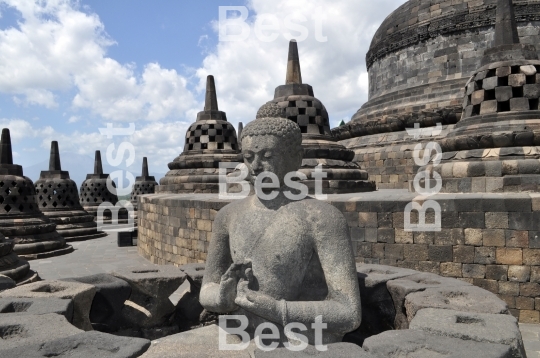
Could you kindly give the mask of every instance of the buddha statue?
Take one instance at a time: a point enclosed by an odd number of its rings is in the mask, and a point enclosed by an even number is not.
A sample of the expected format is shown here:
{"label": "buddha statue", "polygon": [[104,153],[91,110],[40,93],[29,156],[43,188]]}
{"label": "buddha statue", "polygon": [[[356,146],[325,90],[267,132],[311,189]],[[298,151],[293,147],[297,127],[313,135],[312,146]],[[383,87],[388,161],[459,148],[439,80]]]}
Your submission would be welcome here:
{"label": "buddha statue", "polygon": [[[201,304],[209,311],[224,314],[245,316],[248,320],[248,326],[245,330],[253,340],[256,327],[264,323],[273,323],[279,330],[279,344],[293,343],[284,327],[291,323],[301,323],[308,329],[299,333],[306,337],[309,344],[314,345],[317,341],[317,333],[313,325],[319,318],[325,325],[321,335],[323,344],[340,342],[345,334],[356,329],[361,322],[361,304],[354,257],[347,222],[342,213],[330,204],[307,197],[300,200],[292,194],[297,193],[286,185],[285,177],[291,172],[296,173],[302,162],[303,153],[301,129],[292,121],[281,117],[282,109],[271,102],[259,111],[276,117],[259,116],[244,128],[241,135],[241,148],[249,179],[255,188],[254,194],[233,202],[219,211],[213,224],[213,234],[209,249],[200,297]],[[265,179],[257,180],[258,176],[265,174]]]}

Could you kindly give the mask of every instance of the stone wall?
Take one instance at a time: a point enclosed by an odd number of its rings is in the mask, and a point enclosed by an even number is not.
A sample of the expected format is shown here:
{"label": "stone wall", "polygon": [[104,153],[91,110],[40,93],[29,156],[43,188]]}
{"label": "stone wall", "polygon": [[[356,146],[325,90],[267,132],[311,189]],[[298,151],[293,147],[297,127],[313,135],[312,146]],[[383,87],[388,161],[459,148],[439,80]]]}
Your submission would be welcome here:
{"label": "stone wall", "polygon": [[[341,210],[348,220],[357,262],[384,264],[414,269],[462,279],[495,293],[507,303],[513,314],[523,322],[540,323],[540,194],[441,194],[431,197],[442,206],[442,230],[438,232],[408,232],[404,230],[404,208],[414,199],[414,195],[403,191],[382,191],[377,193],[371,193],[329,196],[329,202]],[[155,263],[179,265],[190,262],[205,262],[212,229],[212,222],[218,210],[228,203],[212,195],[159,195],[141,196],[139,204],[139,227],[138,250],[141,255]]]}

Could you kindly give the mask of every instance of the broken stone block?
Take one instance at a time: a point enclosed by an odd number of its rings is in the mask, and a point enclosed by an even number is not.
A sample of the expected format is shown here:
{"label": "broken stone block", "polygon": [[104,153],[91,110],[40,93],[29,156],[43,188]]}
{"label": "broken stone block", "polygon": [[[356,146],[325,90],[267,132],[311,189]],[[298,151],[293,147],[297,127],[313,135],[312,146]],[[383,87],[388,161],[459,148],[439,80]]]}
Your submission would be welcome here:
{"label": "broken stone block", "polygon": [[0,275],[0,292],[10,289],[15,287],[16,285],[15,281],[8,277],[3,275]]}
{"label": "broken stone block", "polygon": [[[0,314],[0,356],[4,358],[5,356],[3,351],[9,349],[34,344],[42,344],[49,341],[81,333],[82,331],[78,329],[68,322],[64,316],[53,313],[41,315],[22,315]],[[18,357],[27,357],[23,355]]]}
{"label": "broken stone block", "polygon": [[405,312],[404,306],[406,296],[414,292],[423,291],[428,288],[449,287],[472,286],[472,285],[463,281],[455,279],[443,277],[429,273],[418,273],[420,274],[410,276],[395,280],[388,281],[386,285],[392,297],[395,306],[396,314],[394,326],[395,329],[407,329],[409,325],[409,321]]}
{"label": "broken stone block", "polygon": [[464,341],[453,338],[431,335],[421,331],[408,329],[409,330],[389,331],[369,338],[364,341],[363,349],[377,358],[413,358],[420,357],[457,358],[470,357],[511,358],[511,346],[491,343],[482,343],[470,341]]}
{"label": "broken stone block", "polygon": [[39,315],[53,313],[65,316],[68,322],[72,322],[73,316],[73,302],[71,299],[49,298],[0,298],[0,314]]}
{"label": "broken stone block", "polygon": [[475,286],[464,286],[460,287],[452,287],[430,288],[420,292],[412,293],[406,296],[404,305],[409,323],[420,309],[427,308],[435,308],[448,309],[466,312],[500,314],[504,314],[508,313],[508,308],[505,302],[501,300],[495,295],[487,291]]}
{"label": "broken stone block", "polygon": [[175,307],[172,303],[169,298],[180,286],[186,280],[186,275],[176,267],[172,266],[156,266],[156,267],[137,269],[127,269],[111,273],[112,275],[128,282],[131,286],[132,290],[129,300],[123,310],[123,316],[129,324],[137,327],[148,328],[163,325],[164,323],[174,311]]}
{"label": "broken stone block", "polygon": [[23,298],[54,298],[69,299],[73,300],[73,325],[84,330],[92,330],[92,326],[89,319],[89,313],[96,290],[95,287],[87,284],[61,281],[41,281],[17,287],[13,289],[0,293],[0,298],[16,297]]}
{"label": "broken stone block", "polygon": [[14,358],[18,357],[33,358],[58,357],[97,358],[133,358],[138,357],[146,351],[151,343],[149,340],[139,338],[121,337],[95,331],[93,332],[85,332],[39,344],[31,344],[8,350],[2,352],[2,358]]}
{"label": "broken stone block", "polygon": [[421,309],[410,323],[410,329],[422,330],[427,333],[439,336],[451,337],[467,341],[495,343],[511,346],[513,358],[525,358],[526,356],[521,335],[516,318],[510,315],[502,314],[486,314],[463,312],[444,309],[430,309]]}
{"label": "broken stone block", "polygon": [[124,306],[124,302],[130,297],[131,291],[131,286],[125,281],[108,274],[98,274],[84,277],[63,279],[62,281],[86,283],[95,287],[96,291],[90,311],[89,315],[90,321],[94,329],[105,332],[113,332],[119,329],[119,324],[121,320],[121,314]]}
{"label": "broken stone block", "polygon": [[199,292],[202,285],[202,282],[205,270],[205,263],[189,263],[191,264],[186,264],[179,267],[180,270],[186,274],[186,277],[190,284],[191,292],[196,293],[194,292]]}

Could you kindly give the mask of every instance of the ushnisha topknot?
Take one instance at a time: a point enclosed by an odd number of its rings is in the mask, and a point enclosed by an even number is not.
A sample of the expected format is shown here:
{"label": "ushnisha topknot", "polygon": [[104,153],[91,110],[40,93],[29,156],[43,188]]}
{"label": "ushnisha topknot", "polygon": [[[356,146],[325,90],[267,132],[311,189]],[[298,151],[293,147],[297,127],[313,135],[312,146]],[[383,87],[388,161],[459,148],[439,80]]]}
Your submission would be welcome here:
{"label": "ushnisha topknot", "polygon": [[256,118],[258,119],[261,118],[287,118],[285,108],[284,108],[273,102],[269,102],[265,104],[258,110]]}
{"label": "ushnisha topknot", "polygon": [[243,130],[241,136],[241,140],[247,137],[271,135],[279,137],[292,146],[301,146],[302,140],[302,134],[299,126],[291,120],[283,118],[268,117],[266,118],[259,118],[247,124]]}

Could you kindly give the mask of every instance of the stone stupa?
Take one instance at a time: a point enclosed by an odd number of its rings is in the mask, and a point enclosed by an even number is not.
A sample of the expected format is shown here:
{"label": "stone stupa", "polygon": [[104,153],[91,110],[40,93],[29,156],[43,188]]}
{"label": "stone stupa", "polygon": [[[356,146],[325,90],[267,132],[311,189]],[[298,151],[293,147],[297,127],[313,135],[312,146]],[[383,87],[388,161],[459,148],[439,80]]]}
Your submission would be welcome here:
{"label": "stone stupa", "polygon": [[485,52],[481,67],[472,76],[466,86],[463,107],[463,116],[446,138],[439,140],[443,151],[441,166],[428,166],[442,176],[442,192],[537,192],[540,188],[540,117],[539,103],[540,97],[540,62],[534,45],[520,44],[512,0],[498,0],[494,45]]}
{"label": "stone stupa", "polygon": [[131,202],[135,211],[137,211],[138,205],[138,195],[151,194],[155,193],[157,185],[160,185],[156,181],[154,176],[150,176],[147,161],[147,157],[143,157],[142,172],[141,176],[136,177],[135,183],[132,188],[131,197]]}
{"label": "stone stupa", "polygon": [[[108,181],[112,187],[116,189],[116,184],[110,178],[109,174],[104,174],[102,165],[101,154],[99,150],[95,151],[94,174],[87,174],[86,180],[81,184],[79,199],[84,210],[93,215],[95,220],[97,220],[98,210],[100,205],[107,202],[114,206],[119,202],[118,197],[116,193],[112,193],[107,186]],[[112,217],[112,213],[109,209],[103,210],[103,222],[110,223]],[[119,214],[119,219],[123,222],[127,219],[127,214],[125,209],[120,209]]]}
{"label": "stone stupa", "polygon": [[[276,87],[274,99],[268,103],[276,103],[285,110],[285,116],[299,125],[303,136],[304,160],[299,171],[305,174],[308,179],[304,182],[312,193],[315,187],[313,174],[316,166],[323,165],[323,170],[327,175],[322,184],[323,193],[328,194],[348,193],[374,191],[376,187],[374,182],[368,181],[368,173],[360,168],[358,164],[352,161],[356,154],[336,141],[331,132],[328,113],[324,105],[314,95],[312,86],[303,83],[302,79],[297,42],[293,39],[289,44],[288,61],[286,79],[286,84]],[[268,115],[263,105],[256,117]]]}
{"label": "stone stupa", "polygon": [[66,245],[66,241],[56,230],[56,224],[52,222],[39,210],[34,185],[30,179],[24,176],[22,167],[13,163],[11,142],[9,129],[5,128],[2,131],[0,149],[0,233],[16,244],[13,249],[16,254],[26,259],[38,259],[70,253],[74,250],[70,245]]}
{"label": "stone stupa", "polygon": [[30,264],[25,260],[20,258],[17,254],[13,252],[14,242],[13,240],[8,240],[0,233],[0,275],[4,275],[12,279],[18,284],[30,283],[39,280],[38,274],[30,269]]}
{"label": "stone stupa", "polygon": [[[207,79],[205,105],[204,110],[198,113],[196,122],[191,125],[186,134],[184,151],[172,162],[168,164],[170,170],[160,181],[160,185],[156,189],[156,193],[219,193],[219,165],[223,162],[244,162],[240,152],[235,128],[227,121],[226,112],[219,111],[215,86],[214,77],[209,75]],[[234,167],[226,170],[227,174],[233,172]]]}
{"label": "stone stupa", "polygon": [[94,220],[94,216],[85,211],[82,207],[79,201],[77,184],[70,178],[68,171],[62,171],[58,146],[58,141],[52,141],[50,154],[49,171],[41,171],[40,179],[35,182],[35,187],[39,209],[53,222],[57,225],[56,230],[68,241],[87,240],[106,236],[106,233],[97,230],[97,225]]}

